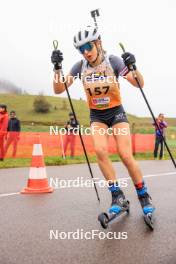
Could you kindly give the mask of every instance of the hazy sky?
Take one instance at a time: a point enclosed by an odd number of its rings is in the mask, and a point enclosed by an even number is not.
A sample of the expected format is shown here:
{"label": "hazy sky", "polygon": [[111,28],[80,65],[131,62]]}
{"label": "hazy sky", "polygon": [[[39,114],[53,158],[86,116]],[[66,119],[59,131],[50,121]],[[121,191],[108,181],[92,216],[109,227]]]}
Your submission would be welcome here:
{"label": "hazy sky", "polygon": [[[152,107],[156,115],[160,112],[164,112],[167,116],[176,117],[176,69],[175,65],[176,59],[176,38],[175,34],[176,16],[176,1],[172,0],[131,0],[119,1],[115,0],[105,1],[100,0],[76,1],[71,1],[47,0],[43,1],[25,0],[4,1],[0,0],[0,79],[6,79],[13,82],[17,85],[31,93],[37,94],[43,90],[45,94],[54,95],[52,87],[53,68],[50,62],[50,58],[52,50],[52,39],[58,39],[60,48],[64,54],[64,72],[67,73],[73,64],[79,60],[82,56],[74,49],[72,41],[74,33],[85,25],[93,23],[90,14],[90,10],[100,8],[100,17],[98,21],[102,35],[103,45],[109,54],[119,55],[120,56],[122,52],[117,43],[123,42],[127,50],[135,54],[138,68],[143,73],[145,81],[145,92]],[[121,84],[121,89],[124,105],[127,112],[140,116],[149,116],[149,113],[141,95],[139,90],[133,87],[122,79]],[[70,89],[71,97],[76,98],[85,97],[81,83],[78,80]]]}

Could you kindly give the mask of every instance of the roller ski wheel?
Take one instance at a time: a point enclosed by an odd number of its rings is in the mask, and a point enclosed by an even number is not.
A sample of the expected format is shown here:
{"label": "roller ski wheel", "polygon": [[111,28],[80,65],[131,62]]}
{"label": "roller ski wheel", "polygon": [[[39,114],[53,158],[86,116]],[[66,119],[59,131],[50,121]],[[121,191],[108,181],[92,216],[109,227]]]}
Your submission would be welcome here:
{"label": "roller ski wheel", "polygon": [[109,223],[110,223],[114,220],[119,216],[125,212],[128,214],[129,214],[130,210],[130,202],[127,200],[121,208],[121,211],[118,213],[104,213],[106,212],[101,213],[98,217],[98,220],[103,228],[106,229],[108,228]]}
{"label": "roller ski wheel", "polygon": [[153,213],[149,213],[145,215],[144,216],[144,220],[146,224],[150,229],[152,232],[154,229],[154,218]]}
{"label": "roller ski wheel", "polygon": [[108,226],[109,221],[109,217],[107,213],[102,213],[98,216],[98,220],[103,228],[106,229]]}

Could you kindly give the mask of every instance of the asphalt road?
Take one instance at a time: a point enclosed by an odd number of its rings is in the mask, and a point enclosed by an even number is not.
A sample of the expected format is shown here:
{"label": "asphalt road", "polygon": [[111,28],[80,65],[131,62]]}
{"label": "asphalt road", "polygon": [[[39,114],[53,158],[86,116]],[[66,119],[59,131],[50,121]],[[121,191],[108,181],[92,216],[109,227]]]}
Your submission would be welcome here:
{"label": "asphalt road", "polygon": [[[79,264],[114,263],[127,264],[157,264],[161,263],[166,264],[176,264],[176,212],[175,208],[176,198],[176,171],[170,161],[142,161],[140,164],[154,202],[156,208],[156,218],[155,229],[152,233],[144,223],[140,206],[137,199],[135,191],[127,172],[121,163],[114,163],[120,178],[124,178],[129,187],[123,189],[131,204],[131,208],[130,215],[125,215],[119,218],[106,230],[102,229],[97,219],[99,213],[109,207],[110,201],[110,195],[105,188],[98,187],[101,200],[100,204],[97,202],[95,193],[93,188],[84,187],[60,188],[55,190],[52,194],[34,195],[24,195],[17,193],[26,185],[29,169],[24,168],[20,169],[0,169],[0,264],[64,264],[68,263]],[[47,170],[48,177],[53,179],[53,184],[62,179],[64,184],[68,180],[79,178],[89,179],[89,173],[86,165],[73,165],[71,166],[48,167]],[[83,237],[86,232],[93,232],[97,234],[94,239],[81,239],[81,233]],[[103,179],[96,164],[92,165],[95,177]],[[117,236],[113,239],[99,239],[108,236],[109,232],[114,232]],[[79,239],[72,239],[74,234],[68,232],[75,232],[74,238],[78,238],[78,232],[80,236]]]}

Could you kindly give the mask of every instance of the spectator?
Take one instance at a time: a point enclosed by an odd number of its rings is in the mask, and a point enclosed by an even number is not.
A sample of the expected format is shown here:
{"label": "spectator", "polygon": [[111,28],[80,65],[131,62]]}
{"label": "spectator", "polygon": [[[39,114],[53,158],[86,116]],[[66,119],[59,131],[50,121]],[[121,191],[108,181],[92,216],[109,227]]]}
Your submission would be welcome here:
{"label": "spectator", "polygon": [[21,128],[20,124],[20,120],[16,118],[16,113],[15,111],[11,111],[10,114],[10,119],[9,119],[7,131],[8,131],[6,144],[5,145],[4,155],[6,154],[10,145],[13,145],[13,150],[12,157],[14,158],[16,157],[17,147],[17,146],[19,139]]}
{"label": "spectator", "polygon": [[7,106],[3,104],[0,104],[0,161],[3,161],[4,159],[4,142],[7,132],[8,123],[8,119]]}
{"label": "spectator", "polygon": [[157,126],[156,126],[154,122],[153,124],[155,127],[155,145],[154,154],[154,158],[157,158],[158,154],[158,151],[160,145],[160,150],[159,159],[162,159],[163,157],[164,148],[163,150],[164,145],[163,138],[164,137],[165,139],[165,128],[167,128],[167,124],[164,120],[164,114],[159,114],[158,119],[157,117],[156,121],[160,129],[160,132]]}
{"label": "spectator", "polygon": [[64,145],[64,152],[66,156],[66,153],[67,149],[69,143],[70,145],[71,153],[71,157],[74,157],[75,149],[75,144],[76,136],[73,132],[77,130],[79,125],[76,121],[74,117],[73,113],[69,113],[70,120],[67,123],[65,127],[66,131],[67,129],[67,134],[65,138]]}

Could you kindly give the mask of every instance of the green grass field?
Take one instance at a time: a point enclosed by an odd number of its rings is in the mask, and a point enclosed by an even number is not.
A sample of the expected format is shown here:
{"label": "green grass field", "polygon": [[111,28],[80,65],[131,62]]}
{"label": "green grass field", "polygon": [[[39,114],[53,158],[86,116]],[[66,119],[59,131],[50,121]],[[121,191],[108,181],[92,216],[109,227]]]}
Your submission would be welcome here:
{"label": "green grass field", "polygon": [[[23,131],[38,131],[46,131],[47,127],[54,124],[59,126],[63,126],[68,118],[68,114],[70,110],[69,102],[67,98],[63,98],[56,96],[45,96],[46,100],[52,105],[51,109],[49,113],[36,113],[33,109],[33,103],[36,97],[35,95],[23,95],[5,94],[1,94],[1,102],[8,105],[8,110],[16,110],[18,117],[21,121],[23,125],[22,128]],[[73,99],[73,103],[78,119],[81,124],[85,126],[89,126],[89,112],[86,101],[82,100],[77,100]],[[138,117],[128,114],[129,122],[134,123],[132,122],[138,123],[140,119]]]}
{"label": "green grass field", "polygon": [[[22,131],[39,132],[49,132],[49,125],[57,125],[60,127],[64,126],[68,119],[68,115],[70,111],[69,103],[67,98],[63,98],[56,96],[46,96],[46,100],[52,105],[51,109],[49,113],[36,113],[33,109],[33,103],[36,97],[35,95],[23,95],[5,94],[1,94],[1,103],[7,104],[8,108],[8,111],[15,110],[19,119],[21,120],[22,126]],[[151,118],[143,118],[137,117],[133,115],[128,114],[128,117],[131,127],[135,133],[152,134],[154,133],[154,129],[151,124],[152,122]],[[73,104],[79,121],[81,125],[85,126],[89,126],[89,112],[86,101],[82,100],[73,100]],[[176,144],[176,118],[167,118],[166,120],[169,126],[167,130],[167,141],[169,146],[175,154]],[[46,165],[59,165],[81,163],[85,162],[85,157],[77,157],[74,159],[69,159],[63,160],[62,158],[54,157],[45,158]],[[25,167],[30,165],[30,159],[7,159],[3,162],[0,162],[0,168],[17,167]],[[152,159],[153,157],[152,153],[145,154],[141,153],[136,155],[137,159]],[[118,161],[119,159],[117,155],[111,155],[111,159],[114,161]],[[96,157],[90,157],[91,162],[96,162]],[[169,158],[167,153],[164,158]]]}
{"label": "green grass field", "polygon": [[[70,109],[68,101],[66,98],[61,98],[54,96],[46,96],[46,100],[51,104],[51,111],[48,113],[36,113],[33,109],[33,103],[36,97],[37,96],[31,95],[20,95],[6,94],[2,94],[1,97],[1,102],[7,104],[9,112],[12,109],[16,111],[19,118],[22,122],[24,128],[25,125],[27,129],[34,127],[35,130],[38,125],[38,129],[42,128],[44,126],[48,126],[54,124],[56,124],[62,126],[68,118],[68,114],[70,111]],[[82,100],[73,100],[73,103],[79,119],[81,123],[88,125],[89,124],[88,117],[88,109],[86,106],[86,102]],[[30,124],[34,123],[34,125],[33,126]]]}
{"label": "green grass field", "polygon": [[[61,157],[47,157],[45,158],[45,162],[46,166],[55,166],[73,164],[79,164],[87,162],[84,156],[78,156],[73,158],[67,157],[64,159]],[[21,159],[16,159],[8,158],[3,161],[3,163],[1,160],[0,164],[0,168],[10,168],[25,167],[29,167],[31,162],[31,159],[27,158]],[[149,159],[147,158],[152,158],[152,156],[149,152],[148,154],[143,154],[135,156],[139,159],[140,158],[144,158]],[[111,160],[114,161],[120,161],[120,158],[117,156],[119,155],[110,155]],[[90,156],[92,157],[89,157],[90,162],[93,163],[97,162],[97,160],[95,156]]]}
{"label": "green grass field", "polygon": [[[70,108],[69,103],[67,98],[63,98],[56,96],[45,96],[46,100],[52,105],[50,113],[36,113],[33,109],[33,103],[36,97],[35,95],[23,95],[5,94],[1,94],[1,102],[8,105],[8,110],[16,110],[18,117],[22,123],[22,131],[29,131],[34,132],[38,131],[40,132],[45,131],[49,131],[49,126],[54,125],[63,126],[68,119],[68,113],[70,112]],[[134,131],[137,133],[152,133],[155,131],[151,125],[152,121],[151,118],[142,118],[134,116],[135,115],[128,114],[128,118],[131,125],[135,122]],[[86,101],[82,100],[73,100],[73,104],[79,121],[81,125],[85,126],[89,126],[89,112]],[[176,119],[172,118],[167,119],[169,124],[172,129],[171,133],[176,135]]]}
{"label": "green grass field", "polygon": [[[86,163],[86,161],[85,156],[78,156],[73,158],[67,157],[64,159],[61,157],[46,157],[45,160],[45,165],[48,166],[53,166],[66,165],[77,164]],[[0,169],[7,168],[30,167],[31,161],[31,159],[29,158],[17,159],[8,158],[3,161],[0,161]],[[135,159],[138,160],[153,160],[153,153],[151,152],[147,153],[138,153],[135,155]],[[112,162],[116,162],[120,161],[120,159],[118,155],[112,154],[114,155],[110,155],[110,158]],[[90,156],[89,159],[91,163],[95,163],[98,161],[97,160],[96,156]],[[167,152],[165,151],[164,157],[163,159],[165,160],[170,159],[170,158]],[[175,158],[176,156],[176,150],[172,152],[174,156]]]}

